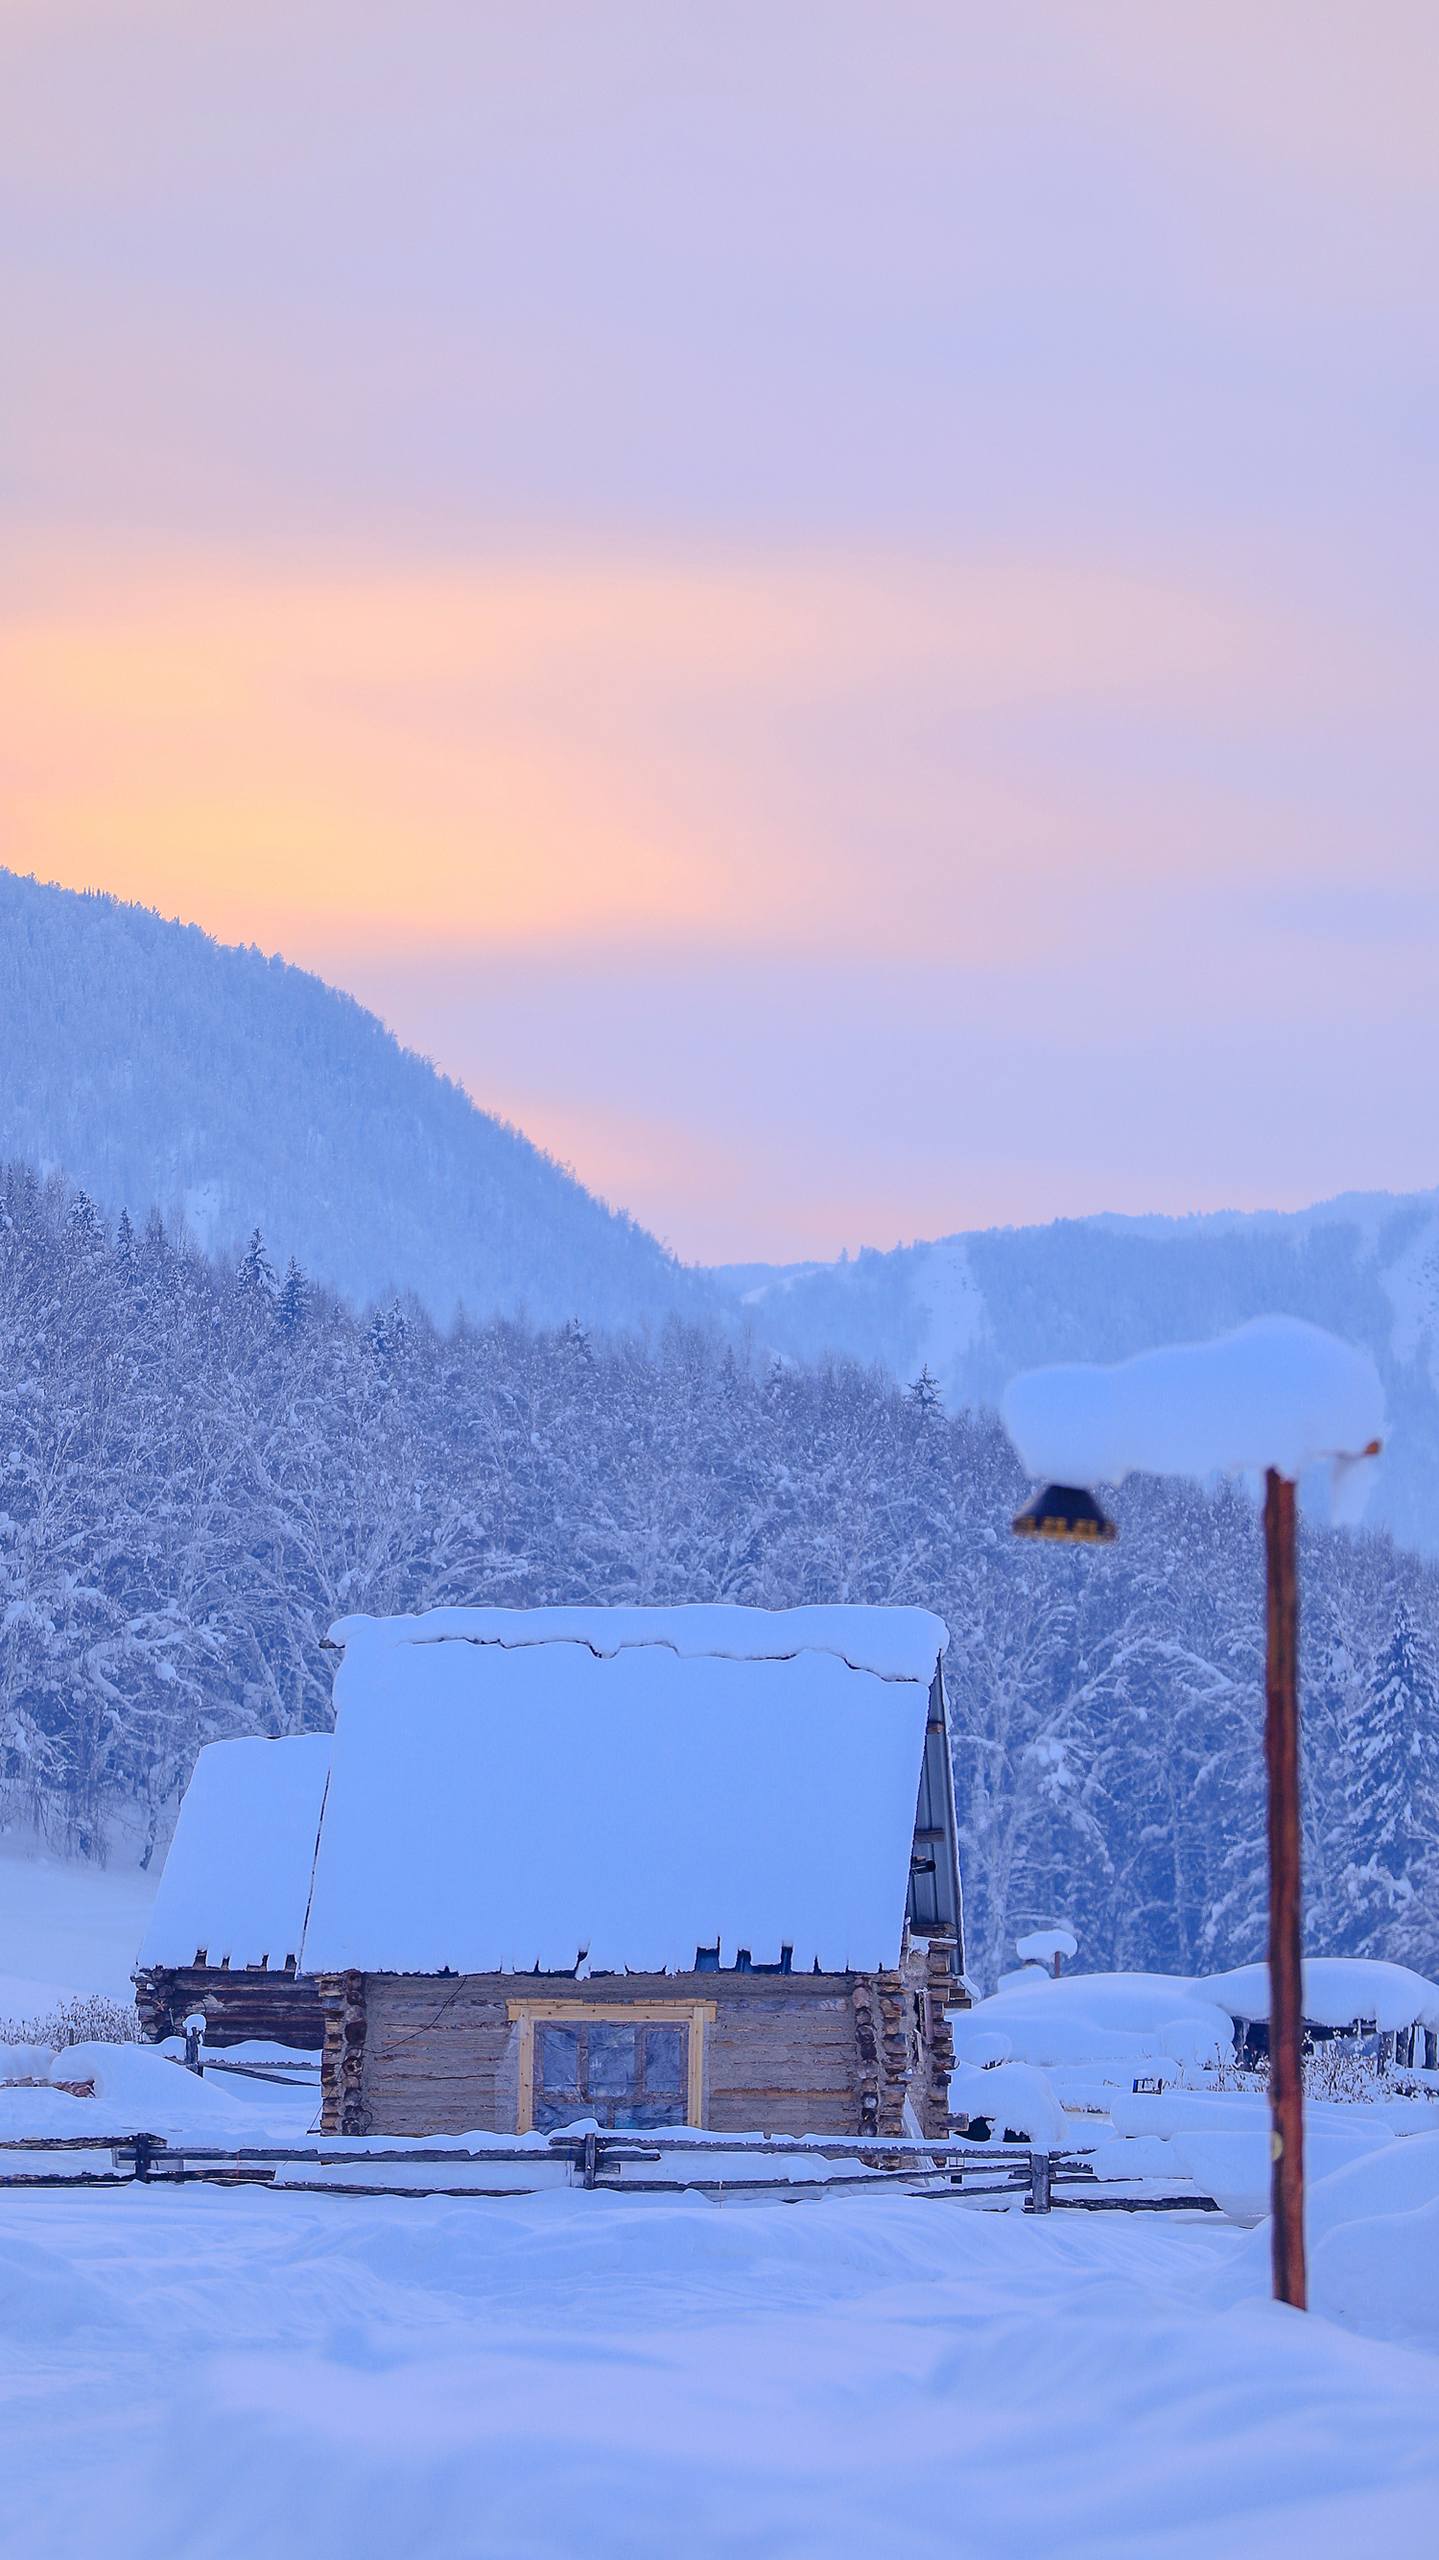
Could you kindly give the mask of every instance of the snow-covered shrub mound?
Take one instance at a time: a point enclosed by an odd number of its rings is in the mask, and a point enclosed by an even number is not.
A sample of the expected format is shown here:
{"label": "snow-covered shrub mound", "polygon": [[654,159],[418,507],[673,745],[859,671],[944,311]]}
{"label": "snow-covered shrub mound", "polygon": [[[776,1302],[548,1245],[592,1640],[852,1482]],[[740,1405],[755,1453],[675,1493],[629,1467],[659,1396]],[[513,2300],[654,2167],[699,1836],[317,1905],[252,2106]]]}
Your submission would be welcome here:
{"label": "snow-covered shrub mound", "polygon": [[[1310,2308],[1368,2336],[1439,2351],[1439,2148],[1439,2132],[1396,2138],[1375,2127],[1361,2153],[1333,2166],[1331,2146],[1306,2123],[1306,2151],[1311,2175],[1306,2204]],[[1264,2298],[1270,2281],[1270,2227],[1266,2218],[1248,2236],[1237,2259],[1214,2279],[1213,2295],[1224,2302]]]}
{"label": "snow-covered shrub mound", "polygon": [[[219,2080],[196,2076],[150,2045],[91,2043],[65,2048],[50,2060],[47,2086],[0,2086],[0,2139],[94,2138],[102,2141],[147,2132],[173,2143],[185,2139],[218,2143],[256,2139],[254,2109]],[[90,2095],[72,2094],[89,2086]]]}
{"label": "snow-covered shrub mound", "polygon": [[[1271,2152],[1267,2102],[1263,2102],[1263,2119],[1238,2125],[1227,2119],[1234,2102],[1218,2098],[1212,2123],[1201,2129],[1188,2126],[1172,2135],[1168,2144],[1175,2168],[1211,2197],[1231,2219],[1255,2223],[1268,2214],[1271,2196]],[[1384,2124],[1368,2122],[1361,2111],[1305,2109],[1305,2163],[1312,2196],[1329,2177],[1368,2166],[1371,2160],[1405,2147]]]}
{"label": "snow-covered shrub mound", "polygon": [[0,2042],[0,2086],[19,2083],[31,2084],[49,2082],[54,2054],[50,2044],[14,2041]]}
{"label": "snow-covered shrub mound", "polygon": [[1325,2235],[1311,2253],[1310,2299],[1311,2307],[1367,2335],[1439,2351],[1439,2296],[1433,2276],[1439,2262],[1439,2196],[1422,2207],[1365,2220],[1356,2219]]}
{"label": "snow-covered shrub mound", "polygon": [[1002,2062],[983,2069],[961,2062],[950,2076],[949,2100],[951,2111],[956,2117],[987,2122],[996,2141],[1009,2136],[1043,2151],[1061,2151],[1072,2134],[1052,2084],[1043,2071],[1022,2063]]}
{"label": "snow-covered shrub mound", "polygon": [[1439,2133],[1396,2140],[1316,2182],[1309,2199],[1310,2291],[1312,2307],[1371,2335],[1439,2350],[1439,2137]]}
{"label": "snow-covered shrub mound", "polygon": [[[1307,2228],[1312,2245],[1352,2222],[1413,2211],[1439,2202],[1439,2132],[1392,2140],[1311,2185],[1307,2205]],[[1430,2259],[1428,2274],[1439,2301],[1439,2286],[1432,2283],[1439,2270],[1439,2259]]]}

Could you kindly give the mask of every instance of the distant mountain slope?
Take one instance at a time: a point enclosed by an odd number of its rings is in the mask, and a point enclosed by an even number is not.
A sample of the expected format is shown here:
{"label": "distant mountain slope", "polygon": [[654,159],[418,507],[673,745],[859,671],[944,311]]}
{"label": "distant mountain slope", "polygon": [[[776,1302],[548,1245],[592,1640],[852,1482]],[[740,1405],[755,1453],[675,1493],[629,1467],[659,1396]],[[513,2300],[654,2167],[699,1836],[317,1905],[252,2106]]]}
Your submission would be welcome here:
{"label": "distant mountain slope", "polygon": [[612,1328],[708,1305],[711,1292],[629,1218],[608,1209],[517,1132],[476,1108],[458,1087],[400,1044],[358,1003],[297,968],[100,894],[77,894],[0,870],[0,1155],[60,1169],[107,1208],[142,1218],[156,1203],[212,1251],[238,1247],[258,1222],[277,1264],[293,1253],[308,1272],[359,1303],[411,1289],[438,1319],[524,1310],[541,1324],[579,1317]]}
{"label": "distant mountain slope", "polygon": [[1015,1370],[1047,1360],[1118,1358],[1166,1340],[1204,1337],[1266,1311],[1298,1314],[1370,1346],[1379,1362],[1390,1400],[1391,1435],[1372,1514],[1411,1546],[1439,1550],[1439,1190],[1406,1196],[1352,1194],[1301,1212],[1226,1213],[1182,1219],[1098,1217],[1033,1228],[974,1232],[827,1265],[735,1266],[714,1275],[743,1303],[757,1334],[795,1358],[843,1351],[908,1379],[927,1362],[952,1404],[992,1403]]}

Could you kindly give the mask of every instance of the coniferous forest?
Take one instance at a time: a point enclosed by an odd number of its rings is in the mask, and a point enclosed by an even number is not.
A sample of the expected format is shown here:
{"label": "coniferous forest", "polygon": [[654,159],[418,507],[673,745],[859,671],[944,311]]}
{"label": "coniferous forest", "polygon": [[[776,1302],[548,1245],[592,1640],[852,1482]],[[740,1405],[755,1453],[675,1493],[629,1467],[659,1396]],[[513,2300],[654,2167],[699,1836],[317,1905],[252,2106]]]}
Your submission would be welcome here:
{"label": "coniferous forest", "polygon": [[[782,1365],[700,1326],[609,1339],[503,1323],[439,1332],[414,1308],[357,1316],[253,1244],[237,1264],[216,1264],[154,1222],[107,1224],[85,1196],[14,1166],[0,1183],[0,1821],[91,1857],[156,1853],[200,1744],[234,1732],[288,1733],[328,1722],[331,1661],[319,1642],[335,1616],[464,1603],[915,1601],[944,1616],[972,1972],[991,1983],[1021,1930],[1059,1919],[1077,1928],[1086,1966],[1205,1969],[1254,1957],[1263,1948],[1262,1633],[1258,1520],[1247,1494],[1136,1481],[1115,1497],[1121,1543],[1107,1554],[1033,1553],[1008,1532],[1027,1487],[991,1414],[946,1414],[927,1375],[903,1389],[858,1364]],[[1380,1954],[1439,1971],[1439,1569],[1377,1536],[1306,1528],[1303,1548],[1308,1944],[1316,1951]]]}

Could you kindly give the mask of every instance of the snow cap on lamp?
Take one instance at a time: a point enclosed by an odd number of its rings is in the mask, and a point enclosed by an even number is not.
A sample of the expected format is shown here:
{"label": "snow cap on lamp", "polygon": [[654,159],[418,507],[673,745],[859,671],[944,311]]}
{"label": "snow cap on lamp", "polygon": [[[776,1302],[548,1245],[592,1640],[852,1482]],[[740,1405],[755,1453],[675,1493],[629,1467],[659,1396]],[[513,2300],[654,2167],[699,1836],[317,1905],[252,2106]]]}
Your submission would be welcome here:
{"label": "snow cap on lamp", "polygon": [[1368,1470],[1357,1462],[1376,1454],[1384,1427],[1384,1396],[1377,1369],[1370,1354],[1299,1318],[1261,1317],[1211,1341],[1152,1350],[1114,1365],[1064,1365],[1029,1371],[1013,1379],[1001,1398],[1001,1417],[1030,1475],[1061,1489],[1120,1483],[1131,1472],[1180,1475],[1204,1482],[1221,1475],[1274,1470],[1294,1480],[1318,1459],[1331,1465],[1335,1516],[1353,1517],[1367,1490]]}

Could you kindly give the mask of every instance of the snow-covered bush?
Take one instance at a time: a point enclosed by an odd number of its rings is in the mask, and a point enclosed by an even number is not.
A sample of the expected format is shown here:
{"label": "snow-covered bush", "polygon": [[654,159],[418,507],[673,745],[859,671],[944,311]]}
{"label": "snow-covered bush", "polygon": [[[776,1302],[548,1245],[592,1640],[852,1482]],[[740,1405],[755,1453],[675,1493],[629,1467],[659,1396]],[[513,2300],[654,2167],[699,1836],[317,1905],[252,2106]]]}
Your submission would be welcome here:
{"label": "snow-covered bush", "polygon": [[0,2019],[0,2044],[44,2048],[57,2053],[82,2043],[130,2044],[142,2041],[140,2021],[133,2004],[120,2002],[102,1993],[70,1996],[45,2013],[23,2018]]}

